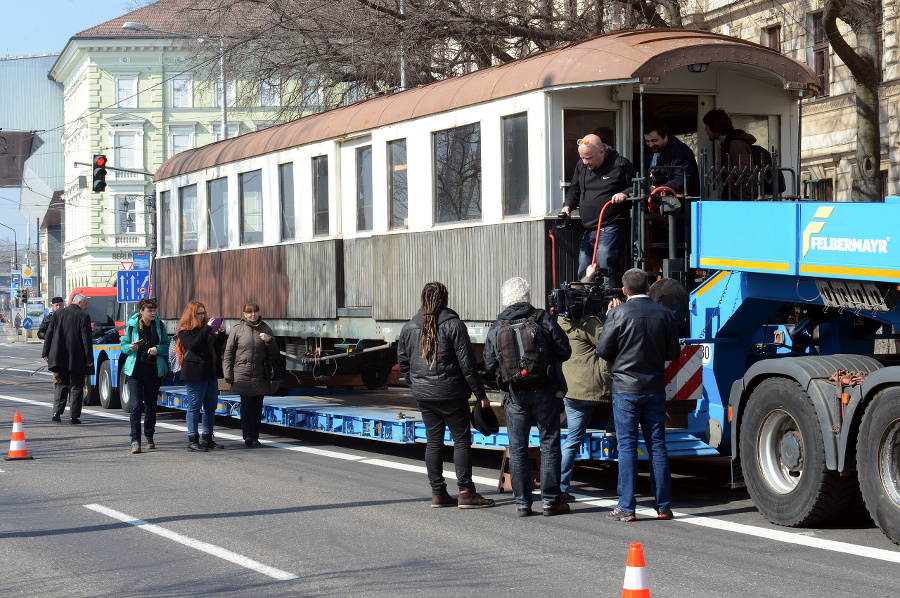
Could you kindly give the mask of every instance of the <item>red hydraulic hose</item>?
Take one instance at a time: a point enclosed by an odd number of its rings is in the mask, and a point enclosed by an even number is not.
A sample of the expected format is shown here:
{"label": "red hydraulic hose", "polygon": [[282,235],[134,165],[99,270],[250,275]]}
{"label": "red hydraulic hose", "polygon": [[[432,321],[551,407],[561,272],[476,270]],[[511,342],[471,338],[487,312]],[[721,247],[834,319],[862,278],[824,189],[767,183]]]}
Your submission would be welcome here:
{"label": "red hydraulic hose", "polygon": [[602,225],[603,215],[606,208],[613,202],[609,201],[602,207],[600,215],[598,221],[597,232],[595,240],[595,245],[592,258],[592,266],[596,267],[596,256],[599,240],[600,232]]}

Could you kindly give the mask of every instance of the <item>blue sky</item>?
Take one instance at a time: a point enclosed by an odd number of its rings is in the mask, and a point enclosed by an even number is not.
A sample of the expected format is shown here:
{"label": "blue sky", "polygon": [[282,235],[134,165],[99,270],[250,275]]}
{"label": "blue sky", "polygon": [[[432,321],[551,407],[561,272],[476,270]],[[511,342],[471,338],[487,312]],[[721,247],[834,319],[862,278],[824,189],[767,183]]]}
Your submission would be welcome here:
{"label": "blue sky", "polygon": [[[80,0],[0,0],[0,56],[21,56],[62,52],[69,38],[78,32],[126,13],[145,3],[132,0],[110,0],[102,1]],[[16,189],[0,189],[0,222],[15,229],[18,245],[23,246],[27,240],[26,217],[16,209],[20,192]],[[13,234],[6,228],[0,226],[0,239],[12,240]],[[35,241],[35,229],[32,217],[32,248]]]}

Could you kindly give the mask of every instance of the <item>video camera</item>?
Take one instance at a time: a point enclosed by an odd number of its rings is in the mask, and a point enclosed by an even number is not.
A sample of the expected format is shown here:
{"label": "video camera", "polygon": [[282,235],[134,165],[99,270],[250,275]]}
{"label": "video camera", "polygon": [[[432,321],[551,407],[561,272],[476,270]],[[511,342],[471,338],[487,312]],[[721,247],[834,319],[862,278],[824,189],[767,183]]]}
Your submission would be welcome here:
{"label": "video camera", "polygon": [[583,283],[577,282],[573,283],[563,282],[560,288],[552,290],[548,299],[551,313],[563,315],[568,318],[577,320],[589,315],[604,316],[608,305],[613,298],[621,296],[621,291],[617,289],[611,289],[598,282]]}

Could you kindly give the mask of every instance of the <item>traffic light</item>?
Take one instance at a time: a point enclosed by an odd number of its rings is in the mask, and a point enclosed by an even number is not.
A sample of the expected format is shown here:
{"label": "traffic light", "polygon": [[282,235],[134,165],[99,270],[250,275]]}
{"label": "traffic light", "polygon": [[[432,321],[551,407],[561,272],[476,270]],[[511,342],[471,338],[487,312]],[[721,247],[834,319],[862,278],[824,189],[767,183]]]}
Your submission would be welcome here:
{"label": "traffic light", "polygon": [[28,296],[28,292],[26,289],[22,289],[21,292],[21,298],[23,303],[27,303]]}
{"label": "traffic light", "polygon": [[93,192],[103,192],[107,186],[105,179],[107,172],[105,167],[107,160],[105,155],[95,155],[93,158],[93,179],[92,188]]}

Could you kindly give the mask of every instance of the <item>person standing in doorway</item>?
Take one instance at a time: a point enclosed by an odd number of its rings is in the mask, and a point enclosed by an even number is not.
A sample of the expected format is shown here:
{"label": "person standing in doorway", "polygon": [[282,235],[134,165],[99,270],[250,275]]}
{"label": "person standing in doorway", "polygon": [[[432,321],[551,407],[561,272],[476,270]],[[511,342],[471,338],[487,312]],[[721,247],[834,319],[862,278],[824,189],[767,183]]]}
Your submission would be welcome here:
{"label": "person standing in doorway", "polygon": [[48,363],[48,370],[55,373],[59,380],[54,391],[54,411],[52,421],[61,422],[67,400],[71,399],[70,424],[81,424],[80,417],[82,409],[85,376],[94,372],[93,354],[90,316],[86,312],[89,298],[77,293],[69,306],[56,312],[49,325],[45,337],[41,356]]}

